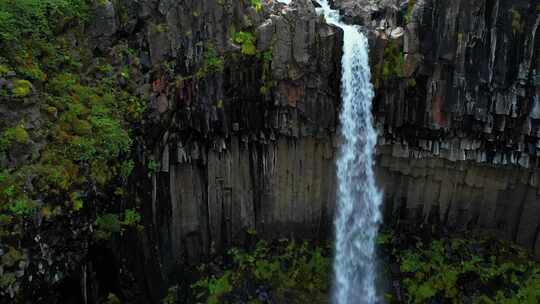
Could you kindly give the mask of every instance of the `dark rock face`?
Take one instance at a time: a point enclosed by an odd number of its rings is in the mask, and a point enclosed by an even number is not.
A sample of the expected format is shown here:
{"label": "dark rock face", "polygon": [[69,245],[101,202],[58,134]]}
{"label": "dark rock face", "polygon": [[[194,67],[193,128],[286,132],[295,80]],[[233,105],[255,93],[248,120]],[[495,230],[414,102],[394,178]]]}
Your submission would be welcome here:
{"label": "dark rock face", "polygon": [[[184,76],[194,72],[204,56],[197,43],[210,40],[222,52],[233,52],[239,48],[226,35],[232,25],[255,28],[258,52],[273,50],[270,66],[255,57],[227,56],[223,72],[200,79],[184,79],[171,91],[172,76],[161,70],[153,74],[149,96],[153,106],[153,119],[140,161],[157,160],[160,167],[147,184],[139,180],[138,194],[146,209],[147,229],[143,246],[151,248],[142,259],[149,265],[160,265],[152,274],[160,278],[149,284],[156,290],[174,280],[174,274],[215,250],[242,243],[249,230],[256,229],[261,236],[325,237],[330,232],[336,188],[334,166],[340,71],[341,35],[336,29],[320,22],[310,1],[294,1],[289,7],[277,3],[264,7],[262,14],[232,6],[222,11],[209,0],[188,5],[171,4],[166,11],[167,33],[149,30],[146,35],[150,66],[172,59],[181,64],[175,72]],[[377,171],[379,183],[385,192],[385,211],[388,222],[443,225],[454,230],[481,228],[539,251],[540,197],[538,162],[538,83],[535,75],[538,68],[538,11],[526,1],[512,4],[494,1],[417,1],[413,9],[398,1],[336,1],[346,18],[367,27],[371,43],[373,80],[377,88],[374,111],[380,134]],[[183,31],[198,33],[179,42],[170,38]],[[260,93],[261,78],[274,83],[267,94]],[[178,20],[191,20],[193,10],[200,12],[197,21],[178,24]],[[251,17],[248,25],[239,23],[241,14]]]}
{"label": "dark rock face", "polygon": [[[330,232],[335,192],[334,138],[339,102],[342,33],[322,20],[316,13],[312,2],[305,0],[286,6],[280,3],[264,4],[261,11],[237,1],[221,1],[163,2],[153,7],[152,2],[140,3],[142,9],[147,6],[146,13],[133,18],[145,18],[146,29],[139,32],[141,48],[147,50],[149,72],[147,81],[140,86],[150,100],[150,109],[139,147],[139,165],[133,185],[133,199],[139,201],[142,209],[145,231],[136,236],[132,246],[118,244],[118,255],[128,257],[127,267],[140,271],[136,276],[146,285],[154,302],[161,298],[165,287],[175,282],[187,264],[193,264],[234,244],[241,245],[253,230],[260,236],[270,238],[289,236],[305,238],[326,238]],[[240,30],[254,36],[255,55],[247,54],[242,43],[233,38]],[[222,59],[223,67],[209,73],[210,51]],[[151,162],[156,169],[148,175],[146,168]],[[138,250],[137,256],[129,256],[134,247]]]}
{"label": "dark rock face", "polygon": [[[529,1],[460,1],[451,3],[440,1],[416,1],[409,23],[403,25],[404,35],[393,38],[390,33],[400,31],[393,28],[376,31],[372,61],[378,87],[378,94],[374,109],[385,135],[381,144],[399,145],[395,150],[394,156],[415,157],[438,157],[453,161],[468,161],[485,164],[518,166],[524,168],[539,168],[539,145],[537,114],[539,93],[536,79],[539,67],[537,34],[540,20],[536,5]],[[388,45],[396,45],[396,51],[404,55],[398,72],[394,75],[385,74],[383,61],[391,57]]]}
{"label": "dark rock face", "polygon": [[[101,1],[93,7],[95,15],[87,29],[88,44],[94,53],[109,54],[120,42],[128,45],[140,59],[132,80],[139,87],[138,95],[149,107],[134,149],[137,163],[130,185],[130,206],[139,208],[143,216],[144,230],[126,232],[113,242],[112,249],[94,248],[82,270],[92,300],[102,276],[114,281],[124,298],[143,303],[159,302],[168,286],[186,278],[185,267],[234,245],[241,245],[255,231],[262,237],[326,238],[331,232],[336,188],[335,161],[340,93],[342,33],[317,16],[312,0],[294,0],[288,5],[268,0],[259,10],[247,1],[228,0],[123,0]],[[371,41],[371,64],[376,93],[373,110],[380,135],[377,168],[378,181],[385,194],[385,211],[388,224],[440,224],[454,230],[482,228],[540,252],[540,71],[539,5],[530,1],[475,0],[469,1],[417,0],[410,10],[407,1],[333,0],[348,21],[364,25]],[[28,123],[24,129],[40,128],[42,123],[33,91],[21,107],[7,103],[0,105],[0,127],[12,126],[23,117]],[[36,155],[43,139],[33,138],[0,161],[0,165],[12,166]],[[77,254],[69,265],[79,264],[83,254]],[[0,88],[9,86],[10,79],[0,79]]]}
{"label": "dark rock face", "polygon": [[[420,223],[429,221],[434,213],[445,226],[455,229],[478,228],[497,231],[498,235],[538,251],[540,225],[539,146],[537,113],[540,92],[537,73],[540,67],[538,29],[540,18],[537,2],[531,1],[410,1],[414,6],[408,9],[406,3],[387,5],[383,14],[371,14],[372,18],[363,23],[371,26],[371,62],[377,94],[374,104],[374,111],[380,132],[379,145],[379,181],[385,192],[385,204],[388,213],[406,210],[406,218]],[[335,2],[346,9],[347,1]],[[403,14],[392,14],[398,6]]]}

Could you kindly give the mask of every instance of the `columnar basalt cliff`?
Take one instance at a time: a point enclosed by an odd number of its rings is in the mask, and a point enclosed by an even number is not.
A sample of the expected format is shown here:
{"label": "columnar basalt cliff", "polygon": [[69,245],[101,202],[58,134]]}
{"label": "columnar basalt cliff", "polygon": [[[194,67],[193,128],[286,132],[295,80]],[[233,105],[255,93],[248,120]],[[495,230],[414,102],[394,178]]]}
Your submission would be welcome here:
{"label": "columnar basalt cliff", "polygon": [[348,19],[359,22],[372,29],[372,69],[377,92],[374,111],[380,128],[379,149],[379,179],[385,191],[387,213],[396,212],[419,223],[436,221],[456,230],[478,228],[497,231],[498,235],[539,251],[540,213],[540,174],[539,98],[540,44],[538,37],[540,18],[538,2],[532,1],[366,1],[339,1],[334,3],[343,10]]}
{"label": "columnar basalt cliff", "polygon": [[290,236],[305,238],[327,238],[331,223],[335,193],[334,137],[339,101],[340,66],[342,33],[318,16],[311,1],[297,1],[287,6],[277,2],[263,3],[262,7],[254,7],[241,1],[193,1],[193,3],[161,3],[146,20],[148,30],[142,31],[152,72],[146,88],[150,102],[149,119],[143,127],[145,136],[141,138],[138,177],[133,180],[133,198],[141,202],[146,230],[139,234],[140,246],[147,248],[139,260],[153,275],[146,281],[156,300],[162,295],[163,287],[175,280],[188,264],[193,264],[234,244],[241,245],[255,230],[260,237],[271,238]]}
{"label": "columnar basalt cliff", "polygon": [[[438,1],[334,1],[348,21],[363,24],[371,37],[372,70],[377,91],[374,110],[380,130],[378,172],[379,184],[384,188],[387,222],[441,225],[453,230],[476,229],[488,230],[533,249],[540,250],[539,136],[538,61],[538,7],[531,2],[465,1],[449,3]],[[255,23],[258,53],[273,45],[269,79],[264,77],[264,64],[253,59],[226,59],[225,74],[206,78],[196,90],[180,96],[194,96],[188,107],[163,108],[158,124],[162,129],[153,155],[161,164],[153,180],[152,211],[160,259],[173,265],[194,260],[210,252],[241,241],[251,228],[265,236],[294,235],[298,237],[322,236],[329,230],[335,193],[334,166],[336,110],[339,106],[339,31],[323,24],[308,1],[294,1],[291,6],[275,5],[279,10]],[[274,84],[267,94],[259,94],[257,79],[269,80]],[[154,92],[156,102],[169,100]],[[251,66],[251,79],[241,66]]]}
{"label": "columnar basalt cliff", "polygon": [[[107,246],[93,246],[89,236],[96,228],[94,206],[109,199],[103,185],[85,183],[85,211],[54,214],[63,220],[51,221],[41,214],[25,224],[24,263],[9,265],[19,275],[2,295],[14,293],[14,287],[58,286],[58,280],[73,277],[60,287],[70,291],[82,284],[81,298],[96,302],[110,291],[122,291],[124,298],[143,303],[160,301],[167,287],[188,277],[187,267],[233,245],[242,245],[257,233],[258,237],[327,238],[331,233],[335,194],[335,153],[339,140],[336,135],[339,105],[343,33],[316,13],[313,0],[293,0],[288,6],[278,1],[218,0],[102,0],[93,2],[85,29],[72,33],[67,22],[61,40],[75,49],[71,57],[89,57],[81,77],[85,83],[98,83],[104,79],[127,91],[146,105],[147,110],[137,122],[132,151],[135,164],[124,198],[113,201],[113,209],[135,209],[141,212],[143,229],[129,229],[117,234]],[[384,191],[385,221],[398,227],[432,225],[452,230],[483,229],[540,252],[540,1],[471,0],[448,1],[438,0],[333,0],[347,22],[360,24],[370,37],[370,60],[376,93],[373,110],[379,132],[376,178]],[[11,169],[39,158],[51,136],[40,130],[59,117],[57,109],[40,105],[44,80],[24,83],[22,96],[0,97],[0,128],[23,129],[22,139],[13,143],[0,160],[0,165]],[[0,72],[0,92],[13,91],[20,75]],[[62,192],[58,203],[72,205],[77,198]],[[0,243],[1,258],[9,260],[13,253]],[[31,177],[27,179],[25,190],[33,189]],[[40,204],[52,197],[39,195]],[[87,131],[83,122],[76,131]]]}

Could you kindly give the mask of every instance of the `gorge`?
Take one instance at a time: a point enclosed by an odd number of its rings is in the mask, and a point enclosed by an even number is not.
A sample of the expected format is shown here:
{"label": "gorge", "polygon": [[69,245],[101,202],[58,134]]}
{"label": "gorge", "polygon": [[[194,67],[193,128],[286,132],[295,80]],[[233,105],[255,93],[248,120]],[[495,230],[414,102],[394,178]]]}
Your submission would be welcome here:
{"label": "gorge", "polygon": [[[0,245],[0,303],[103,303],[109,294],[116,294],[124,303],[160,303],[172,285],[187,293],[194,276],[193,267],[217,259],[232,247],[249,248],[255,237],[269,241],[284,238],[317,242],[334,239],[333,221],[343,184],[338,173],[345,152],[339,135],[346,131],[340,111],[347,106],[342,79],[342,61],[351,59],[343,43],[367,44],[370,54],[355,54],[369,63],[374,94],[371,113],[375,131],[359,127],[363,119],[351,119],[351,136],[374,150],[374,184],[355,183],[349,191],[381,193],[381,221],[397,235],[443,235],[468,231],[482,231],[540,254],[540,35],[540,7],[537,0],[466,0],[328,0],[347,24],[361,26],[367,40],[347,39],[353,26],[336,26],[332,16],[321,17],[318,1],[196,0],[42,0],[1,0],[0,5]],[[350,155],[369,168],[371,151],[361,158],[357,151]],[[372,243],[374,230],[359,232]],[[366,74],[359,81],[369,86]],[[358,62],[344,65],[352,69]]]}

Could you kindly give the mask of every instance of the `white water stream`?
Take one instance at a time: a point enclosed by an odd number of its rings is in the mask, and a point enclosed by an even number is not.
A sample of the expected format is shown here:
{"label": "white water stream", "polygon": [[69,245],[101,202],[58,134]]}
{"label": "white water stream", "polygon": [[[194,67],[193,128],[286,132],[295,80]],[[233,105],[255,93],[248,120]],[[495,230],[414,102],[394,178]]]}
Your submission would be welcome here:
{"label": "white water stream", "polygon": [[380,206],[383,197],[376,185],[373,168],[375,148],[377,137],[371,112],[373,95],[373,87],[370,81],[370,71],[368,59],[368,40],[360,31],[358,27],[341,23],[338,12],[331,9],[327,0],[317,0],[322,7],[318,10],[323,13],[327,22],[343,29],[344,35],[342,66],[342,107],[340,115],[340,130],[341,142],[337,162],[338,189],[335,222],[335,240],[334,278],[333,303],[338,304],[370,304],[380,302],[375,285],[376,267],[375,240],[381,220]]}

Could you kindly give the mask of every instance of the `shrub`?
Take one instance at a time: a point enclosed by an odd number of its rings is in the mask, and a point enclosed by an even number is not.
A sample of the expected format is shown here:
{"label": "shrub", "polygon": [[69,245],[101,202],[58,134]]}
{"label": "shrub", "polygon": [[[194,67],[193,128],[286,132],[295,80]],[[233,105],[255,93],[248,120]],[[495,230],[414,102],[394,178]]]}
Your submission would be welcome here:
{"label": "shrub", "polygon": [[22,198],[17,198],[9,207],[9,211],[15,215],[18,216],[22,217],[31,215],[36,209],[36,207],[35,203],[28,199],[27,198],[21,197]]}
{"label": "shrub", "polygon": [[15,127],[6,129],[0,136],[0,151],[7,150],[13,141],[20,144],[27,144],[30,138],[28,133],[25,128],[21,125]]}
{"label": "shrub", "polygon": [[410,23],[412,20],[413,15],[414,7],[416,3],[416,0],[409,0],[408,2],[407,11],[405,17],[405,19],[406,23]]}
{"label": "shrub", "polygon": [[15,97],[24,97],[30,94],[32,90],[32,85],[29,81],[25,80],[16,80],[14,81],[13,82],[13,87],[12,92]]}
{"label": "shrub", "polygon": [[255,8],[257,12],[260,12],[262,9],[262,5],[261,0],[250,0],[250,2],[251,6]]}
{"label": "shrub", "polygon": [[[264,241],[258,241],[254,249],[247,251],[235,248],[229,250],[227,259],[233,261],[222,267],[215,265],[203,265],[199,269],[203,277],[192,286],[198,301],[209,303],[229,303],[243,302],[256,296],[247,294],[242,286],[266,286],[269,292],[278,298],[287,293],[299,293],[304,297],[303,302],[309,302],[328,291],[329,285],[330,260],[327,248],[310,246],[306,243],[299,244],[293,241],[282,240],[271,245]],[[220,269],[216,273],[208,270],[213,270]]]}
{"label": "shrub", "polygon": [[384,49],[384,53],[383,68],[382,73],[383,79],[394,77],[403,77],[404,73],[403,69],[405,63],[403,54],[396,43],[396,42],[390,40],[387,44]]}
{"label": "shrub", "polygon": [[222,72],[224,68],[224,64],[222,56],[218,56],[217,51],[211,46],[206,49],[204,56],[204,60],[201,68],[197,71],[196,75],[197,79],[203,79],[206,75],[211,74],[218,73]]}
{"label": "shrub", "polygon": [[410,235],[404,236],[387,235],[378,239],[384,251],[390,253],[392,263],[399,263],[401,272],[400,276],[407,303],[463,303],[468,299],[474,303],[539,303],[540,299],[540,264],[527,252],[519,247],[491,239],[487,239],[467,237],[442,238],[424,242]]}
{"label": "shrub", "polygon": [[234,34],[233,38],[234,42],[240,44],[241,46],[241,50],[242,54],[247,55],[249,56],[254,55],[257,53],[256,46],[255,47],[256,40],[255,36],[252,33],[248,32],[240,31]]}
{"label": "shrub", "polygon": [[95,224],[97,228],[95,231],[95,237],[99,240],[108,240],[111,238],[112,234],[117,233],[121,231],[121,222],[116,214],[107,213],[100,216],[96,219]]}
{"label": "shrub", "polygon": [[136,211],[132,209],[126,209],[124,215],[124,219],[122,222],[123,225],[134,227],[138,225],[140,223],[141,219],[141,218],[140,214]]}

